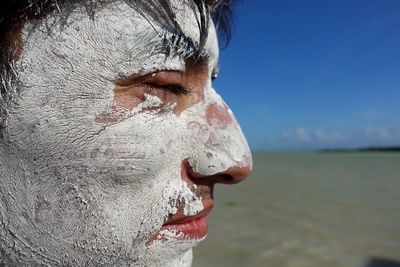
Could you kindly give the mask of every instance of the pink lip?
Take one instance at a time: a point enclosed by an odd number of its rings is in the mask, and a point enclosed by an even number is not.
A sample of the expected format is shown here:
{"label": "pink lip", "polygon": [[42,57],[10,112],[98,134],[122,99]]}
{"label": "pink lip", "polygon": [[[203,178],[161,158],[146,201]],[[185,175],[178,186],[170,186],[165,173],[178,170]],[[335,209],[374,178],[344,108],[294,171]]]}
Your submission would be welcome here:
{"label": "pink lip", "polygon": [[207,235],[208,231],[208,222],[206,217],[203,217],[180,223],[174,223],[165,225],[160,229],[160,233],[163,230],[167,230],[171,232],[176,233],[177,238],[180,239],[186,240],[195,239],[199,239],[203,238]]}
{"label": "pink lip", "polygon": [[168,219],[157,232],[154,233],[146,243],[146,245],[150,245],[154,240],[165,240],[169,237],[166,236],[164,230],[174,234],[175,238],[182,240],[191,240],[202,239],[207,235],[208,231],[208,222],[206,217],[210,212],[213,207],[213,200],[210,198],[203,199],[203,204],[205,207],[202,211],[195,215],[191,216],[185,216],[182,209],[178,210],[176,214],[170,216]]}

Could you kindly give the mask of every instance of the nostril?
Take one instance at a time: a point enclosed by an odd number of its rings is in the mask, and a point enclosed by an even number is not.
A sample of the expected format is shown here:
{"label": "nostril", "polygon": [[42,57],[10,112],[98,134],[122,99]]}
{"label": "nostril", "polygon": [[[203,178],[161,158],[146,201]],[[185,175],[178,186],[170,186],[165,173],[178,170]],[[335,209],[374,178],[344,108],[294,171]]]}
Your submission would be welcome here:
{"label": "nostril", "polygon": [[231,178],[230,182],[224,182],[228,184],[233,184],[241,182],[247,178],[251,173],[251,168],[247,166],[243,167],[233,167],[229,168],[222,173],[225,175],[227,175],[231,177]]}
{"label": "nostril", "polygon": [[225,184],[234,184],[236,183],[234,178],[231,176],[227,174],[220,173],[218,174],[213,175],[209,176],[205,176],[201,178],[203,179],[197,179],[201,184],[201,181],[204,181],[206,183],[210,183],[214,184],[218,183]]}
{"label": "nostril", "polygon": [[219,183],[228,184],[234,184],[235,182],[234,178],[231,176],[227,174],[219,174],[216,180],[218,180],[215,182]]}
{"label": "nostril", "polygon": [[201,185],[212,185],[216,183],[229,184],[235,184],[241,182],[249,176],[251,172],[251,168],[247,166],[243,167],[231,167],[221,172],[211,175],[204,175],[200,173],[195,172],[187,160],[182,161],[182,171],[188,179],[190,179],[194,184]]}

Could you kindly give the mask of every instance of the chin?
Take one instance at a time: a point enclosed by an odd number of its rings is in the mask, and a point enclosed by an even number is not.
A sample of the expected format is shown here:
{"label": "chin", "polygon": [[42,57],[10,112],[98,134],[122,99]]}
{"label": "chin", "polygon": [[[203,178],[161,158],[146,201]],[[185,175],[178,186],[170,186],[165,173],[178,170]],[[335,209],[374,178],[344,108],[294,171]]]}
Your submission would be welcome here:
{"label": "chin", "polygon": [[117,266],[152,267],[191,267],[193,256],[192,249],[205,239],[205,237],[194,239],[182,239],[173,233],[167,236],[169,237],[164,236],[160,239],[156,239],[145,245],[140,245],[140,248],[135,248],[131,257],[126,258],[126,262],[122,262],[116,261]]}
{"label": "chin", "polygon": [[178,237],[174,237],[171,235],[167,238],[157,239],[151,242],[147,247],[144,255],[135,262],[134,266],[165,267],[190,267],[192,263],[193,256],[192,249],[200,242],[205,239],[205,237],[197,239],[181,239]]}

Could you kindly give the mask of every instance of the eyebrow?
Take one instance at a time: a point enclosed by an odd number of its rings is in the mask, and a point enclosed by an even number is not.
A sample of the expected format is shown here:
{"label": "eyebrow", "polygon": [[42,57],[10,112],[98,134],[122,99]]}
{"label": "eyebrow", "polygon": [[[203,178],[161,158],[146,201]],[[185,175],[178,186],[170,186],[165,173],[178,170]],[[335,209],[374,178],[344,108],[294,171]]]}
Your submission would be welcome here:
{"label": "eyebrow", "polygon": [[161,35],[162,40],[160,48],[162,53],[164,53],[169,57],[178,57],[188,62],[199,63],[203,63],[207,61],[209,57],[205,49],[200,47],[200,45],[191,38],[187,36],[183,33],[178,34],[165,31]]}
{"label": "eyebrow", "polygon": [[[137,41],[133,47],[140,47],[140,49],[130,49],[131,55],[130,57],[133,61],[136,57],[137,53],[151,53],[148,55],[153,56],[157,54],[161,54],[165,55],[165,60],[175,58],[183,61],[188,64],[199,65],[207,65],[209,60],[212,55],[207,49],[201,47],[198,42],[195,41],[181,31],[177,34],[166,29],[157,29],[156,27],[152,27],[153,29],[149,31],[144,31],[139,34]],[[137,80],[137,81],[156,71],[156,69],[151,69],[150,72],[147,70],[140,70],[132,74],[123,74],[121,73],[112,81],[118,85],[123,85],[128,81]],[[218,63],[213,70],[214,77],[218,72],[219,67]]]}
{"label": "eyebrow", "polygon": [[[200,49],[200,46],[191,38],[183,34],[178,34],[165,30],[158,31],[153,27],[153,31],[144,33],[143,32],[140,38],[140,46],[138,43],[137,45],[146,49],[150,46],[154,45],[154,49],[152,49],[151,54],[157,54],[161,53],[165,55],[165,59],[172,58],[178,58],[191,64],[206,64],[210,56],[206,53],[205,49]],[[145,80],[152,72],[143,72],[139,71],[129,75],[119,75],[113,81],[116,85],[123,86],[127,83],[131,83],[132,81],[139,82]]]}

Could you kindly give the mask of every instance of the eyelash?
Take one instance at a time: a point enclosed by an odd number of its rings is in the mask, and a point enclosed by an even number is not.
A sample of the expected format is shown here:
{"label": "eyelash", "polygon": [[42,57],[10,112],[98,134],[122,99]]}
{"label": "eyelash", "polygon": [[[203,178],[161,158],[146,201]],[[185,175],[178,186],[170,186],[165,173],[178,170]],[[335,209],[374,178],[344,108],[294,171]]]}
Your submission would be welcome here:
{"label": "eyelash", "polygon": [[[141,85],[150,89],[165,90],[166,90],[176,95],[187,95],[191,93],[191,90],[184,87],[180,84],[179,83],[173,84],[174,83],[168,84],[170,83],[161,84],[161,85],[152,81],[150,81],[146,82],[148,76],[149,77],[154,77],[157,73],[153,73],[142,77],[136,78],[137,82],[129,82],[131,85],[132,83],[143,84]],[[219,70],[219,68],[214,68],[211,74],[211,81],[213,81],[218,78]],[[121,80],[123,81],[119,81],[120,83],[122,82],[121,87],[126,81]]]}
{"label": "eyelash", "polygon": [[191,91],[185,88],[179,84],[168,84],[160,86],[152,84],[153,83],[145,83],[145,87],[146,86],[157,89],[167,90],[173,93],[173,94],[180,95],[180,94],[187,95],[191,93]]}

